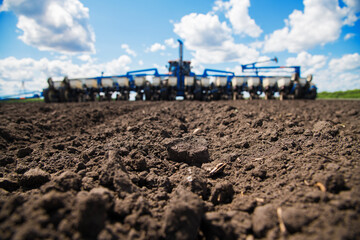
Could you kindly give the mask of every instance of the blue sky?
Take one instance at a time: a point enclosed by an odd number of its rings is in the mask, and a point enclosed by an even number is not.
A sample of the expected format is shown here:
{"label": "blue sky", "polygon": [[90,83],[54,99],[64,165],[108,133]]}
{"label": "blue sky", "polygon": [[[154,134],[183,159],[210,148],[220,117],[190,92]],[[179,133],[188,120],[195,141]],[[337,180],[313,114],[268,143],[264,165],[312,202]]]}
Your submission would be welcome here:
{"label": "blue sky", "polygon": [[103,71],[105,75],[123,74],[129,70],[156,67],[162,72],[166,72],[165,66],[169,60],[178,58],[177,38],[185,42],[185,58],[193,62],[193,71],[200,73],[206,68],[226,69],[241,74],[240,64],[277,57],[280,65],[301,65],[302,75],[313,74],[320,91],[333,91],[360,88],[360,0],[294,0],[290,1],[276,0],[211,0],[194,1],[138,0],[134,1],[112,0],[103,1],[85,0],[0,0],[0,95],[6,95],[25,90],[39,90],[46,86],[46,77],[82,77],[99,76]]}

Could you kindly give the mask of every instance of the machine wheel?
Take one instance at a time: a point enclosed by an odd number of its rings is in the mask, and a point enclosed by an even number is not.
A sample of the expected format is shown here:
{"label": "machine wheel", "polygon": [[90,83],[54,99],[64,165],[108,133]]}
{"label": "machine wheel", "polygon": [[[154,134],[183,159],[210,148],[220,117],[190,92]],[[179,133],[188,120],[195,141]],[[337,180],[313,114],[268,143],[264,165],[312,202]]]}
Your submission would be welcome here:
{"label": "machine wheel", "polygon": [[72,102],[72,98],[71,94],[69,90],[66,89],[60,92],[61,98],[60,96],[61,102]]}
{"label": "machine wheel", "polygon": [[44,99],[45,103],[50,103],[49,94],[49,89],[44,89],[43,92]]}
{"label": "machine wheel", "polygon": [[50,103],[51,102],[58,102],[57,94],[56,94],[54,90],[49,90],[48,95]]}
{"label": "machine wheel", "polygon": [[316,89],[312,89],[310,92],[310,97],[309,98],[313,100],[315,100],[317,96],[317,92]]}
{"label": "machine wheel", "polygon": [[301,93],[301,87],[299,86],[298,85],[295,89],[294,93],[294,97],[295,99],[299,99],[302,98]]}
{"label": "machine wheel", "polygon": [[112,100],[111,96],[113,95],[109,92],[107,92],[105,96],[105,97],[107,101],[111,101]]}

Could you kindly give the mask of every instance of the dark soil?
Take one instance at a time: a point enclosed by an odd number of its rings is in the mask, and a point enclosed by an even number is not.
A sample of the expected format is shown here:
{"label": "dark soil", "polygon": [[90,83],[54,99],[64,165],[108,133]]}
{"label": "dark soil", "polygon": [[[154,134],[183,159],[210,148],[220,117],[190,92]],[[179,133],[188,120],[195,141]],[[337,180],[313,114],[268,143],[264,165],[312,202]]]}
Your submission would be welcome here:
{"label": "dark soil", "polygon": [[18,103],[0,104],[0,239],[249,239],[360,239],[360,101],[243,101],[197,102],[117,102],[58,104],[30,103]]}

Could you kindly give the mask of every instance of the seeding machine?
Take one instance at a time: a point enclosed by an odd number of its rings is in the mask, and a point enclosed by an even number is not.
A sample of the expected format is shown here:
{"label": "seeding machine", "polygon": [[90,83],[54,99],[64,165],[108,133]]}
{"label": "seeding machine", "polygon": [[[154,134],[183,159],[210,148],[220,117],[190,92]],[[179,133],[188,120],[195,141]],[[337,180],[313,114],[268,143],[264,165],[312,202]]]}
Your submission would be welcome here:
{"label": "seeding machine", "polygon": [[[243,75],[235,75],[234,72],[212,69],[205,69],[202,75],[197,75],[191,71],[191,61],[183,61],[183,42],[179,39],[179,60],[169,61],[168,70],[168,74],[160,74],[156,68],[145,69],[127,72],[125,75],[111,76],[103,76],[91,78],[81,78],[71,79],[66,77],[62,80],[55,81],[51,78],[48,79],[49,87],[43,90],[43,95],[46,102],[68,102],[81,101],[112,100],[112,96],[116,96],[116,100],[129,100],[130,96],[130,91],[136,93],[135,100],[174,100],[178,97],[190,100],[197,100],[244,99],[244,92],[248,92],[250,99],[259,99],[261,94],[264,93],[265,99],[273,99],[276,92],[279,96],[280,100],[289,99],[315,99],[317,94],[317,89],[312,80],[312,74],[305,78],[300,77],[300,66],[257,66],[259,64],[271,61],[277,62],[277,58],[266,61],[250,63],[242,66]],[[275,70],[289,70],[286,75],[272,76],[267,76],[266,72]]]}

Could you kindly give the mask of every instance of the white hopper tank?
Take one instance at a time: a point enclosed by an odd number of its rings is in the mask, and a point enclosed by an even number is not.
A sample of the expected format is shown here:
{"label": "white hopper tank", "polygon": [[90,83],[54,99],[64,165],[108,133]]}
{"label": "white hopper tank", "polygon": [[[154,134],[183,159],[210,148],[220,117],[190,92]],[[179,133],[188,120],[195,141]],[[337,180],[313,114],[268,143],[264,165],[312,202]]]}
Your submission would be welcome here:
{"label": "white hopper tank", "polygon": [[168,85],[172,87],[176,87],[177,85],[177,77],[173,76],[172,76],[170,77],[169,77],[168,81]]}
{"label": "white hopper tank", "polygon": [[209,87],[210,85],[210,79],[206,77],[202,77],[204,78],[201,78],[201,86],[205,87]]}
{"label": "white hopper tank", "polygon": [[118,83],[119,87],[128,87],[129,85],[129,79],[126,77],[118,77],[113,79],[115,80],[114,81]]}
{"label": "white hopper tank", "polygon": [[113,79],[111,78],[102,78],[101,83],[102,81],[102,87],[113,87]]}
{"label": "white hopper tank", "polygon": [[69,84],[71,89],[83,89],[82,80],[80,79],[69,79]]}
{"label": "white hopper tank", "polygon": [[248,78],[247,82],[249,87],[256,87],[260,85],[260,78],[258,77],[252,77]]}
{"label": "white hopper tank", "polygon": [[192,76],[185,76],[184,83],[186,84],[184,85],[190,87],[194,85],[194,80],[196,79]]}
{"label": "white hopper tank", "polygon": [[152,80],[152,85],[156,87],[159,87],[161,82],[161,78],[159,77],[153,77]]}
{"label": "white hopper tank", "polygon": [[145,77],[141,76],[140,77],[136,77],[134,78],[135,86],[140,87],[144,86],[145,82]]}
{"label": "white hopper tank", "polygon": [[277,84],[279,88],[287,87],[289,86],[291,82],[291,78],[289,77],[282,77],[284,78],[280,78],[277,82]]}
{"label": "white hopper tank", "polygon": [[98,79],[86,79],[85,78],[84,83],[87,88],[96,88],[98,87],[97,80]]}
{"label": "white hopper tank", "polygon": [[227,77],[217,77],[215,81],[216,86],[219,87],[225,87],[227,84]]}
{"label": "white hopper tank", "polygon": [[263,87],[274,87],[276,85],[277,79],[278,78],[271,77],[273,78],[267,77],[269,78],[264,78],[263,81]]}
{"label": "white hopper tank", "polygon": [[305,78],[299,78],[299,82],[300,86],[304,87],[306,85],[307,79]]}
{"label": "white hopper tank", "polygon": [[237,87],[242,86],[245,82],[246,78],[245,80],[245,77],[233,77],[232,81],[232,85],[233,87]]}
{"label": "white hopper tank", "polygon": [[62,85],[63,82],[61,81],[53,81],[53,85],[54,89],[58,90]]}
{"label": "white hopper tank", "polygon": [[223,87],[227,85],[227,77],[216,77],[215,83],[217,87]]}

